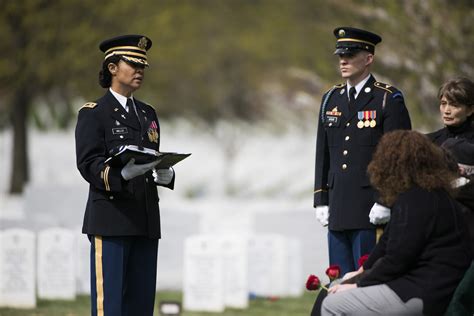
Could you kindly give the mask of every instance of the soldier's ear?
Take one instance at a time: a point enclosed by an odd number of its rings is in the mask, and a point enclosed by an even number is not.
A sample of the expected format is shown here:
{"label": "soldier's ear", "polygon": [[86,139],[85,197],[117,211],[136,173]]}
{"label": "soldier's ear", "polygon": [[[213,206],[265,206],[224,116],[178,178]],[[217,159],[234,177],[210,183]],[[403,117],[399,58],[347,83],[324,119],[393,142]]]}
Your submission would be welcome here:
{"label": "soldier's ear", "polygon": [[113,76],[117,71],[118,66],[117,65],[113,63],[109,63],[107,66],[109,71]]}

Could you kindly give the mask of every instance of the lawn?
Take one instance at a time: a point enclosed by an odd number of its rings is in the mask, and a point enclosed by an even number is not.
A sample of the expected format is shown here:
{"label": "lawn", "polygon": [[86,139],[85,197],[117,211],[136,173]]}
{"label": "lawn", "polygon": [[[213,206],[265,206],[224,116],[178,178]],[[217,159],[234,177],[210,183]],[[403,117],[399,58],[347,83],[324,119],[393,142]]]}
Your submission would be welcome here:
{"label": "lawn", "polygon": [[[191,312],[183,312],[181,316],[209,316],[213,315],[236,316],[271,316],[307,316],[309,315],[316,296],[316,292],[305,292],[303,296],[299,298],[288,298],[273,300],[259,298],[250,301],[249,308],[245,310],[226,309],[224,313],[219,314],[215,313]],[[75,301],[57,301],[39,300],[35,309],[26,310],[5,308],[0,308],[0,316],[86,316],[90,315],[90,307],[89,296],[79,296]],[[157,301],[155,305],[155,316],[159,316],[158,309],[159,302],[162,300],[169,301],[182,301],[182,294],[179,292],[157,292]]]}

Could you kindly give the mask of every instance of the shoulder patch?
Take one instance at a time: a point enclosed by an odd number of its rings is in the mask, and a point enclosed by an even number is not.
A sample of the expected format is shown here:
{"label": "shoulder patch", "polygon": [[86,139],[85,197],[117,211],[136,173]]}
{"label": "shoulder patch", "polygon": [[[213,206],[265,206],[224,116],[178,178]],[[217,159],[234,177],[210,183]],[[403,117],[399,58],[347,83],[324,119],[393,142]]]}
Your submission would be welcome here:
{"label": "shoulder patch", "polygon": [[97,105],[97,103],[95,102],[88,102],[84,104],[79,110],[83,109],[84,108],[90,108],[92,109],[96,107]]}
{"label": "shoulder patch", "polygon": [[374,85],[375,87],[388,91],[389,93],[393,93],[395,89],[390,85],[380,82],[375,82]]}

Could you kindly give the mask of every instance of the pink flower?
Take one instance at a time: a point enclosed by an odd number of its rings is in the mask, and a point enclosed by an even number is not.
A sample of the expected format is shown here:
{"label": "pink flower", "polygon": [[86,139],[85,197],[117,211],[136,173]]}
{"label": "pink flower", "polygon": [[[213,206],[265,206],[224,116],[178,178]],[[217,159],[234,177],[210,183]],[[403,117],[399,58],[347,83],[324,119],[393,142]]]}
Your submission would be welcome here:
{"label": "pink flower", "polygon": [[308,280],[306,282],[306,286],[307,290],[312,291],[318,290],[318,289],[322,288],[326,290],[328,289],[323,285],[321,283],[318,277],[314,275],[310,275],[308,278]]}
{"label": "pink flower", "polygon": [[332,281],[338,278],[339,278],[340,274],[341,274],[341,270],[339,266],[337,265],[330,265],[326,270],[326,274],[329,278],[331,282]]}
{"label": "pink flower", "polygon": [[369,254],[364,254],[366,255],[361,256],[358,261],[359,268],[366,262],[369,256]]}

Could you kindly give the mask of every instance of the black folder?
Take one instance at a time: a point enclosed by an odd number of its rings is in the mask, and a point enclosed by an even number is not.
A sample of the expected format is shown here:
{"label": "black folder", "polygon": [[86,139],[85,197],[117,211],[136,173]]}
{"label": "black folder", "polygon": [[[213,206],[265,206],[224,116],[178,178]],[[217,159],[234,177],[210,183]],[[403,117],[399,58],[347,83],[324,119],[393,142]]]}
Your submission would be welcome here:
{"label": "black folder", "polygon": [[172,166],[191,155],[191,153],[162,152],[160,152],[149,148],[141,147],[134,145],[123,145],[112,149],[109,154],[110,154],[109,158],[104,162],[112,167],[122,167],[126,165],[131,158],[135,158],[135,164],[146,164],[158,160],[160,161],[154,169],[167,169]]}

